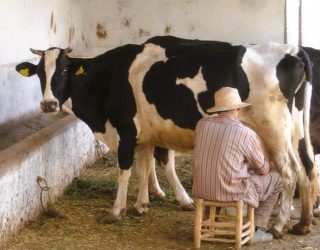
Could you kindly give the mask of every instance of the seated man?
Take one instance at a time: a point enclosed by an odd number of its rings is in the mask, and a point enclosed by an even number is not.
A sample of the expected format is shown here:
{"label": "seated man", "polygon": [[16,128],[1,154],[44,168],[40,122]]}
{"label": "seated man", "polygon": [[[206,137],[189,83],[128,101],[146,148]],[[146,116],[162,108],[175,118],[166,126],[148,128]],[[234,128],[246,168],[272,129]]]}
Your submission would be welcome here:
{"label": "seated man", "polygon": [[241,123],[238,118],[240,109],[249,106],[250,104],[242,102],[237,89],[227,87],[223,87],[215,93],[215,107],[208,109],[208,112],[217,112],[219,115],[202,118],[196,126],[195,147],[194,153],[195,159],[193,187],[193,195],[199,198],[217,201],[226,202],[242,200],[255,208],[255,222],[256,230],[253,238],[253,242],[263,242],[273,240],[272,234],[265,232],[270,217],[275,204],[282,189],[282,183],[280,175],[275,171],[270,171],[270,163],[265,149],[256,133]]}

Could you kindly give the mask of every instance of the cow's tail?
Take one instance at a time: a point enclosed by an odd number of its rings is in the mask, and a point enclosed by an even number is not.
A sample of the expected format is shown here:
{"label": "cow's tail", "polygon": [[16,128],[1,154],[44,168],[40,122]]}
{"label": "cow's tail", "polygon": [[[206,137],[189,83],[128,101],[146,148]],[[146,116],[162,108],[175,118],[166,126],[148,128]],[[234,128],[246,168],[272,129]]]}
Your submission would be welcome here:
{"label": "cow's tail", "polygon": [[312,86],[313,77],[312,72],[312,63],[307,53],[301,48],[300,49],[299,53],[304,64],[305,70],[306,79],[304,87],[304,98],[303,119],[304,139],[305,147],[306,151],[309,158],[309,166],[305,166],[306,168],[306,173],[311,183],[311,190],[312,200],[315,201],[319,193],[319,188],[317,174],[317,168],[313,166],[315,161],[310,135],[310,112],[311,108]]}
{"label": "cow's tail", "polygon": [[307,155],[309,159],[308,162],[309,162],[306,167],[306,171],[309,178],[310,180],[314,164],[314,157],[313,150],[310,137],[310,112],[311,106],[312,84],[312,64],[308,55],[302,48],[300,48],[299,55],[304,64],[305,77],[304,90],[304,96],[303,101],[304,99],[303,110],[303,119],[304,141],[304,145],[303,145],[306,151]]}

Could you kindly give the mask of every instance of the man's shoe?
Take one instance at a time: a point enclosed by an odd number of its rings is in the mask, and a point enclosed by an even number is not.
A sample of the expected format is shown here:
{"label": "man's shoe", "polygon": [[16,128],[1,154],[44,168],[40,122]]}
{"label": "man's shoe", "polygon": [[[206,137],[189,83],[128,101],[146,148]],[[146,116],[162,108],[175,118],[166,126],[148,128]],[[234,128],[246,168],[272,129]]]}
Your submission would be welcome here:
{"label": "man's shoe", "polygon": [[261,230],[262,229],[257,229],[254,233],[252,241],[252,243],[259,243],[271,241],[273,239],[273,235],[271,233],[267,233]]}

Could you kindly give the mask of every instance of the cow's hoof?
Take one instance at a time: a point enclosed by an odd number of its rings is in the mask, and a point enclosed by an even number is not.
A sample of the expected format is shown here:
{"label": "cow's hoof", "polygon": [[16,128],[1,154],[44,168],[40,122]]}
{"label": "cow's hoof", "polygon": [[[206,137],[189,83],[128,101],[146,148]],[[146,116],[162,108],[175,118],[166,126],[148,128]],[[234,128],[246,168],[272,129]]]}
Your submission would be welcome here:
{"label": "cow's hoof", "polygon": [[112,214],[106,214],[99,216],[96,221],[100,224],[109,224],[118,222],[120,219],[120,218],[115,216]]}
{"label": "cow's hoof", "polygon": [[[134,214],[133,210],[134,211],[135,209],[137,213],[141,215],[148,212],[148,204],[150,203],[135,203],[134,206],[135,207],[130,209],[130,210],[132,213],[130,214]],[[132,209],[132,212],[131,210]]]}
{"label": "cow's hoof", "polygon": [[125,209],[119,214],[121,215],[117,216],[109,212],[110,213],[104,213],[97,217],[96,221],[100,224],[110,224],[118,222],[123,216],[124,218],[126,214],[126,210]]}
{"label": "cow's hoof", "polygon": [[163,199],[167,196],[166,195],[162,190],[156,190],[152,189],[151,191],[150,189],[150,194],[151,194],[157,198],[159,199]]}
{"label": "cow's hoof", "polygon": [[278,230],[273,227],[271,227],[267,232],[272,234],[274,239],[282,239],[283,235],[283,232],[279,232]]}
{"label": "cow's hoof", "polygon": [[142,212],[139,212],[135,207],[131,207],[127,209],[127,214],[133,216],[141,216],[145,213]]}
{"label": "cow's hoof", "polygon": [[288,232],[295,235],[305,235],[311,232],[310,226],[303,226],[299,223],[298,223],[294,225]]}
{"label": "cow's hoof", "polygon": [[195,210],[195,206],[194,203],[190,203],[192,204],[180,204],[181,209],[184,211],[194,211]]}

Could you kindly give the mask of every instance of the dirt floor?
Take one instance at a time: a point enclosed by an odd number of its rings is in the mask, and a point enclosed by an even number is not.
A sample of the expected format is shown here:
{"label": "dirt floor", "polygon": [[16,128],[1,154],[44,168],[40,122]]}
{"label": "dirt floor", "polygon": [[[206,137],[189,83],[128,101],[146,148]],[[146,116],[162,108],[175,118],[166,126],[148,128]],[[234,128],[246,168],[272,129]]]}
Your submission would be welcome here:
{"label": "dirt floor", "polygon": [[[162,187],[168,196],[161,201],[151,196],[151,202],[148,214],[141,216],[129,215],[118,223],[106,225],[97,223],[96,220],[104,211],[112,208],[116,192],[118,170],[116,166],[117,159],[114,155],[109,154],[106,159],[88,167],[79,178],[75,179],[66,191],[64,196],[57,201],[54,206],[61,216],[57,218],[51,218],[47,216],[41,216],[35,221],[29,222],[19,235],[10,241],[6,249],[13,250],[84,249],[187,249],[193,249],[193,240],[194,212],[181,211],[175,201],[164,175],[164,170],[157,166],[157,173]],[[266,249],[320,249],[320,220],[315,218],[312,232],[306,236],[294,236],[286,233],[283,239],[270,242],[243,247],[243,249],[261,250]],[[192,155],[178,155],[176,159],[177,163],[177,172],[182,183],[189,193],[191,188],[192,162]],[[132,207],[136,199],[137,189],[137,178],[136,171],[133,171],[128,194],[128,207]],[[228,244],[210,243],[203,242],[201,249],[233,249],[232,245]],[[291,225],[298,219],[290,220]],[[300,208],[297,202],[296,207]]]}

